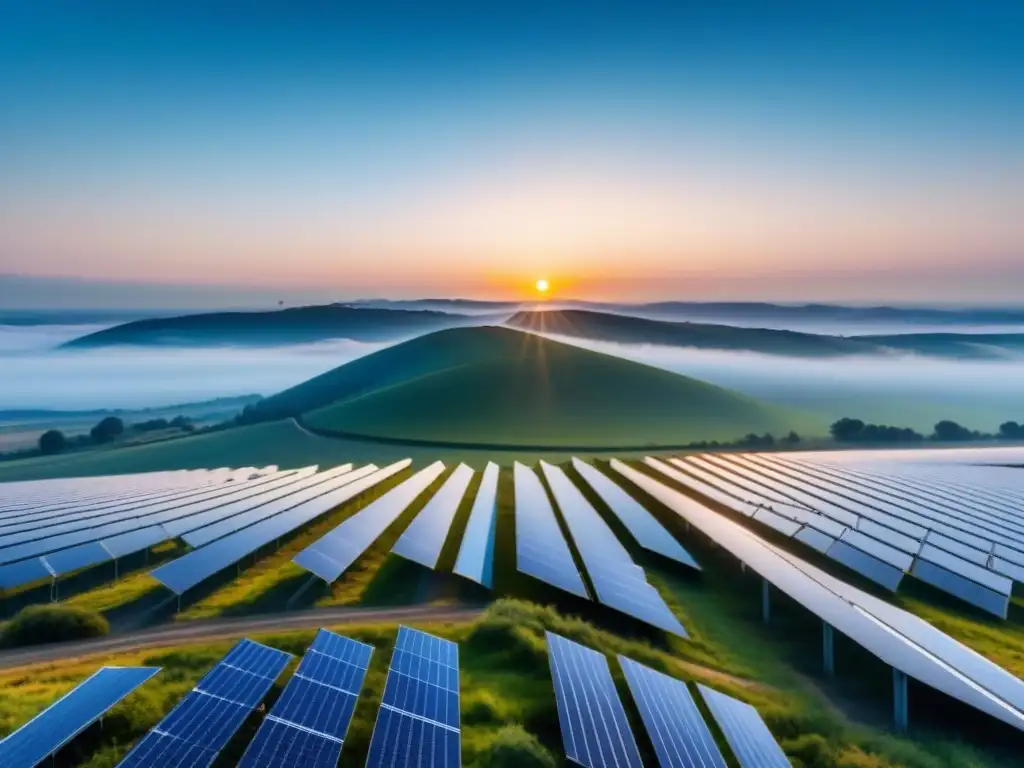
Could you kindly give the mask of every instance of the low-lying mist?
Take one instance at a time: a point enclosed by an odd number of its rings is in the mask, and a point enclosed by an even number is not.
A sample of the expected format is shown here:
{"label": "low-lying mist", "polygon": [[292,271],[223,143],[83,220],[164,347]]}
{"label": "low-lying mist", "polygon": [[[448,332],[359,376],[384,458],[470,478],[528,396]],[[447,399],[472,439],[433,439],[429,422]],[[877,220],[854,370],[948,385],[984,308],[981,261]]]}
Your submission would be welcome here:
{"label": "low-lying mist", "polygon": [[1003,420],[1024,420],[1024,356],[996,361],[962,361],[906,355],[811,358],[782,357],[757,353],[691,349],[653,345],[633,345],[556,336],[550,336],[558,341],[636,361],[740,391],[750,396],[811,411],[830,418],[850,417],[929,430],[940,419],[953,418],[975,429],[994,431]]}
{"label": "low-lying mist", "polygon": [[245,347],[201,348],[129,347],[88,350],[55,350],[56,345],[99,328],[80,326],[36,326],[29,329],[0,326],[0,409],[44,409],[71,410],[105,408],[138,408],[177,404],[254,393],[269,395],[388,345],[336,340],[313,344],[261,348]]}

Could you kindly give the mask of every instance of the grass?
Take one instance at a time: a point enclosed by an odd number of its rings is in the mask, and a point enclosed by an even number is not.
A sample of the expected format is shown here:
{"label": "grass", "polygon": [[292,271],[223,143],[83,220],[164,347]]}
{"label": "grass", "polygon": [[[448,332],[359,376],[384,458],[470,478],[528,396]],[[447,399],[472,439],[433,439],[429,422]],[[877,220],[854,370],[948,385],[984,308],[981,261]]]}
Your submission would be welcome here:
{"label": "grass", "polygon": [[[768,678],[772,684],[736,677],[712,667],[697,667],[644,640],[622,637],[546,607],[515,600],[494,603],[480,619],[468,624],[424,624],[419,628],[459,642],[463,761],[467,768],[486,765],[492,746],[510,726],[519,726],[553,756],[555,765],[564,765],[554,697],[548,668],[544,633],[547,629],[613,656],[620,653],[680,679],[701,682],[755,705],[799,766],[865,768],[900,766],[908,768],[986,768],[1013,763],[992,761],[963,746],[942,741],[920,744],[852,723],[824,703],[820,693],[786,671],[764,650],[754,649],[748,621],[730,609],[712,620],[714,636],[721,632],[745,667]],[[164,671],[108,714],[103,729],[92,728],[60,755],[56,765],[113,766],[148,728],[155,724],[234,643],[227,640],[213,643],[118,654],[103,659],[103,663],[125,665],[142,664],[162,666]],[[9,732],[93,672],[99,660],[86,659],[1,671],[0,676],[0,734]],[[343,751],[343,765],[363,765],[397,629],[392,625],[345,626],[343,633],[374,645],[376,649]],[[313,638],[312,630],[252,636],[257,640],[300,656]],[[653,754],[614,659],[609,660],[646,763],[653,764]],[[259,715],[249,719],[224,753],[220,765],[234,765],[259,723]],[[269,709],[289,677],[286,671],[267,699]],[[702,622],[714,612],[712,603],[696,608],[695,618]]]}
{"label": "grass", "polygon": [[[337,389],[334,402],[305,415],[306,422],[316,428],[387,438],[434,440],[465,444],[522,446],[634,447],[683,444],[700,440],[732,440],[751,432],[825,431],[814,419],[761,403],[732,391],[655,368],[501,327],[448,330],[410,341],[381,352],[401,367],[404,355],[418,362],[424,355],[421,346],[460,345],[472,337],[471,353],[445,361],[445,367],[420,372],[358,391]],[[479,354],[474,344],[483,337],[495,348]],[[376,365],[372,355],[342,367]]]}

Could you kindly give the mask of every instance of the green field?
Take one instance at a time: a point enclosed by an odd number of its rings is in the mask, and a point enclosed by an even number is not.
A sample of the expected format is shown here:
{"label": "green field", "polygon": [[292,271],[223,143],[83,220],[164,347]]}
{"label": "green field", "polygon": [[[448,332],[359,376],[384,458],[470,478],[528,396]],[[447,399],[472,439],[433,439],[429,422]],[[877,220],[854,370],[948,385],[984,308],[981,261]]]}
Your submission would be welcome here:
{"label": "green field", "polygon": [[[636,448],[681,445],[700,440],[731,441],[751,432],[785,434],[790,430],[821,435],[825,428],[812,417],[761,403],[737,393],[670,372],[503,328],[473,328],[439,332],[386,350],[389,358],[410,359],[411,372],[398,376],[395,362],[389,366],[390,377],[374,386],[337,390],[335,402],[305,413],[304,421],[317,429],[387,438],[400,438],[484,446],[603,447]],[[372,355],[339,370],[379,365]],[[445,359],[445,363],[426,371],[420,370],[423,359]],[[437,347],[447,349],[448,355],[434,356]]]}

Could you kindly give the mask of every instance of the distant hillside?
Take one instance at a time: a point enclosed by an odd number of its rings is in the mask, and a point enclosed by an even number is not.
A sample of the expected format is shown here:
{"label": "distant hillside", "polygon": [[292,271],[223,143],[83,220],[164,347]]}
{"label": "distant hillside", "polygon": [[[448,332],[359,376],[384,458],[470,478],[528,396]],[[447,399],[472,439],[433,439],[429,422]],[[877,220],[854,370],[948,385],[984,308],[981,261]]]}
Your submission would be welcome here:
{"label": "distant hillside", "polygon": [[847,355],[873,351],[873,345],[845,338],[776,330],[681,322],[671,322],[582,310],[562,310],[541,312],[519,312],[506,323],[522,330],[599,340],[636,344],[643,343],[711,349],[753,351],[771,354],[812,357]]}
{"label": "distant hillside", "polygon": [[792,429],[821,435],[825,426],[809,416],[768,405],[723,388],[647,366],[503,328],[481,327],[437,331],[354,361],[254,405],[249,418],[259,419],[301,414],[304,422],[314,429],[375,437],[496,446],[634,446],[679,445],[701,440],[735,440],[751,432],[784,434]]}
{"label": "distant hillside", "polygon": [[205,313],[166,318],[138,320],[74,339],[62,346],[74,348],[126,345],[168,346],[267,345],[306,343],[338,338],[366,341],[391,341],[452,326],[476,321],[468,317],[432,311],[404,311],[331,305],[325,305],[270,311]]}
{"label": "distant hillside", "polygon": [[816,358],[871,354],[885,355],[897,352],[957,359],[993,360],[1024,353],[1024,334],[958,334],[952,333],[846,337],[790,331],[687,322],[674,322],[583,310],[558,310],[541,312],[518,312],[506,323],[513,327],[534,332],[629,344],[653,344],[690,348],[755,352],[765,354]]}

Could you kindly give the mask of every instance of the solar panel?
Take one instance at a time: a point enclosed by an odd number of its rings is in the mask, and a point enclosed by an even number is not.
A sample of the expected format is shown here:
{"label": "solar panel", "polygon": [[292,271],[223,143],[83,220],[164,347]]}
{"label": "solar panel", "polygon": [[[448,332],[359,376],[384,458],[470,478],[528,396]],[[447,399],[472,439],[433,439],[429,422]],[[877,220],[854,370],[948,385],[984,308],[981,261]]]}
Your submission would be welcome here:
{"label": "solar panel", "polygon": [[986,611],[1002,618],[1007,618],[1010,595],[987,588],[949,569],[919,557],[915,562],[910,573],[920,580]]}
{"label": "solar panel", "polygon": [[461,748],[459,710],[458,650],[457,644],[402,625],[399,630],[376,723],[372,734],[367,763],[368,768],[383,766],[390,768],[433,766],[441,768],[457,768],[461,763]]}
{"label": "solar panel", "polygon": [[[423,492],[443,473],[444,465],[440,462],[436,462],[421,470],[351,517],[296,555],[292,561],[330,584],[337,580],[407,508]],[[387,468],[396,472],[409,465],[412,461],[406,460]]]}
{"label": "solar panel", "polygon": [[726,763],[713,737],[685,683],[619,654],[618,660],[662,768],[726,768]]}
{"label": "solar panel", "polygon": [[741,768],[790,768],[790,763],[756,710],[751,706],[698,683],[698,688],[713,717],[721,729]]}
{"label": "solar panel", "polygon": [[586,599],[588,594],[558,523],[545,491],[535,473],[517,462],[514,470],[517,570],[541,581]]}
{"label": "solar panel", "polygon": [[572,466],[626,528],[636,541],[645,549],[697,570],[701,569],[693,558],[665,528],[655,519],[653,515],[603,473],[589,464],[577,458],[572,458]]}
{"label": "solar panel", "polygon": [[484,470],[479,488],[472,507],[453,572],[488,588],[492,588],[493,576],[494,545],[497,520],[497,486],[499,474],[498,466],[490,461]]}
{"label": "solar panel", "polygon": [[160,667],[103,667],[0,742],[0,764],[6,768],[30,768],[59,750],[103,715],[112,707],[160,671]]}
{"label": "solar panel", "polygon": [[317,518],[404,468],[407,462],[398,462],[357,480],[345,484],[335,490],[213,542],[161,566],[149,574],[179,595],[216,573]]}
{"label": "solar panel", "polygon": [[886,663],[907,675],[1024,732],[1024,683],[1012,675],[920,619],[834,577],[791,554],[771,545],[746,528],[696,501],[617,461],[612,461],[612,468],[666,506],[772,584],[776,588]]}
{"label": "solar panel", "polygon": [[830,558],[844,565],[850,569],[892,591],[897,589],[904,575],[904,571],[891,565],[856,547],[842,540],[838,540],[824,553]]}
{"label": "solar panel", "polygon": [[433,497],[427,503],[394,545],[392,552],[431,569],[435,568],[457,510],[473,476],[473,470],[461,463]]}
{"label": "solar panel", "polygon": [[606,523],[560,468],[541,461],[541,467],[590,577],[598,600],[606,605],[660,629],[684,637],[688,637],[685,629],[665,603],[658,591],[648,583],[643,569],[636,565],[629,554]]}
{"label": "solar panel", "polygon": [[371,646],[321,629],[296,671],[245,753],[239,765],[248,768],[274,768],[285,765],[336,766],[373,651]]}
{"label": "solar panel", "polygon": [[821,553],[826,553],[835,541],[834,538],[811,527],[806,526],[793,537],[797,540],[807,545]]}
{"label": "solar panel", "polygon": [[629,766],[643,767],[639,751],[614,684],[606,657],[602,654],[548,631],[546,635],[559,720],[566,757],[570,760],[587,768],[619,768]]}
{"label": "solar panel", "polygon": [[217,664],[198,683],[161,722],[156,725],[132,750],[119,765],[133,768],[175,766],[209,766],[269,690],[290,659],[290,654],[244,638]]}

